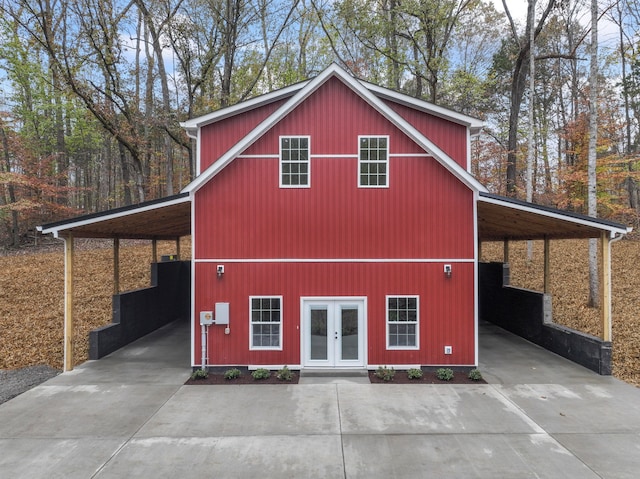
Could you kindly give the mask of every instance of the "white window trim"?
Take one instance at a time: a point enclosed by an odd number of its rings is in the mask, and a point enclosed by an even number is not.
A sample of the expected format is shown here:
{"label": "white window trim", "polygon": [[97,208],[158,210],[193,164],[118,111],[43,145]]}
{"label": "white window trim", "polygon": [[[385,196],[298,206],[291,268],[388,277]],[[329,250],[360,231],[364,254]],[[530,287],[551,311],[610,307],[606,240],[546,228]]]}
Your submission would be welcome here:
{"label": "white window trim", "polygon": [[[358,161],[357,171],[358,183],[358,188],[369,188],[380,189],[389,188],[390,182],[389,169],[390,171],[390,162],[389,160],[391,155],[390,148],[389,135],[358,135],[358,156],[357,154]],[[361,180],[361,175],[360,173],[362,160],[361,159],[361,140],[364,138],[385,138],[387,141],[387,156],[385,164],[386,164],[386,185],[362,185]]]}
{"label": "white window trim", "polygon": [[[254,295],[249,297],[249,350],[283,350],[283,296],[271,295]],[[253,346],[253,326],[254,324],[252,320],[252,299],[279,299],[280,303],[280,311],[279,346]],[[266,324],[261,322],[255,324]]]}
{"label": "white window trim", "polygon": [[[279,187],[284,189],[288,189],[292,188],[294,189],[307,188],[311,188],[311,137],[308,135],[279,135],[278,145],[279,151],[278,157],[279,163]],[[282,174],[283,176],[282,168],[283,164],[282,157],[282,140],[286,138],[291,139],[299,139],[306,138],[308,143],[308,153],[307,164],[308,168],[307,177],[307,185],[284,185],[282,181]]]}
{"label": "white window trim", "polygon": [[[385,298],[385,312],[386,334],[386,350],[415,350],[420,349],[420,295],[395,294],[397,295],[387,295]],[[389,341],[389,328],[390,324],[389,317],[389,298],[411,298],[416,299],[416,323],[405,322],[401,322],[405,324],[416,324],[416,346],[390,346]]]}

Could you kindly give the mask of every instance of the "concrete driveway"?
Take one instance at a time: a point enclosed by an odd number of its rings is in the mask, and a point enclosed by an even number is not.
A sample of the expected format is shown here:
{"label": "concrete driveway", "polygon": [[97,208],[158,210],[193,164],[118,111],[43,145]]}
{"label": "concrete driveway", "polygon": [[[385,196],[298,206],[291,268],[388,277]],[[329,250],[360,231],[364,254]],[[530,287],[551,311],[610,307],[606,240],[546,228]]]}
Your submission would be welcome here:
{"label": "concrete driveway", "polygon": [[636,478],[640,469],[640,390],[615,379],[600,376],[491,325],[483,324],[480,333],[480,367],[489,385],[413,385],[363,384],[342,380],[322,384],[306,383],[291,385],[183,386],[190,373],[188,353],[189,331],[185,324],[172,324],[99,361],[88,362],[37,387],[0,406],[0,478],[112,478],[135,477],[164,478],[430,478]]}

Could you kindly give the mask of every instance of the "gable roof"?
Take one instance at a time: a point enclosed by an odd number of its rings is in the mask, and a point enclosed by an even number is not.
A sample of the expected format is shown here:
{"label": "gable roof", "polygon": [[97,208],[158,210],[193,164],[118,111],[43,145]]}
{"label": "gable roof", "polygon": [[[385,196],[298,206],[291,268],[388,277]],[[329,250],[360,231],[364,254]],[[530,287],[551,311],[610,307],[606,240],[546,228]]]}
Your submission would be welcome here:
{"label": "gable roof", "polygon": [[[346,71],[336,64],[332,64],[314,79],[303,83],[295,93],[286,102],[239,141],[181,191],[193,194],[211,179],[296,107],[306,99],[328,80],[334,77],[338,78],[355,93],[426,151],[443,166],[466,185],[474,191],[488,191],[474,177],[425,136],[392,109],[362,82],[351,76]],[[226,109],[215,115],[210,115],[181,124],[186,128],[198,129],[207,124],[229,115],[244,111],[248,108],[245,103],[232,107],[233,113]],[[291,94],[293,90],[281,91],[279,96],[273,95],[268,100],[273,101]],[[251,107],[260,105],[257,98]],[[422,101],[421,107],[425,108],[429,105]],[[398,99],[402,96],[392,95]]]}

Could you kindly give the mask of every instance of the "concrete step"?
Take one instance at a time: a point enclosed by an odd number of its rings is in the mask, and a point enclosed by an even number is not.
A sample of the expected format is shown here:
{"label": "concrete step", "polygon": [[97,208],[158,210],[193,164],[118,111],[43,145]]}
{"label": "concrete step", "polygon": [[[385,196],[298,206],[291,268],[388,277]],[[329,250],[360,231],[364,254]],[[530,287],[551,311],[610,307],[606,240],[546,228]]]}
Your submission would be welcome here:
{"label": "concrete step", "polygon": [[351,378],[368,377],[368,371],[365,369],[300,369],[300,378]]}

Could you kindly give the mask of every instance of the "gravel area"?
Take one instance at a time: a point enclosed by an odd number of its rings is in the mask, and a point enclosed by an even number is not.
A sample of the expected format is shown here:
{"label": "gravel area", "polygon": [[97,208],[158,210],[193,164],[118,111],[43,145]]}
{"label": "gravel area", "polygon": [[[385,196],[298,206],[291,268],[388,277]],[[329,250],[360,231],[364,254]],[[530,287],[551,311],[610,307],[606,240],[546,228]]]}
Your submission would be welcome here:
{"label": "gravel area", "polygon": [[40,384],[45,381],[58,375],[60,371],[45,365],[38,365],[18,369],[4,370],[0,370],[0,404],[5,402]]}

